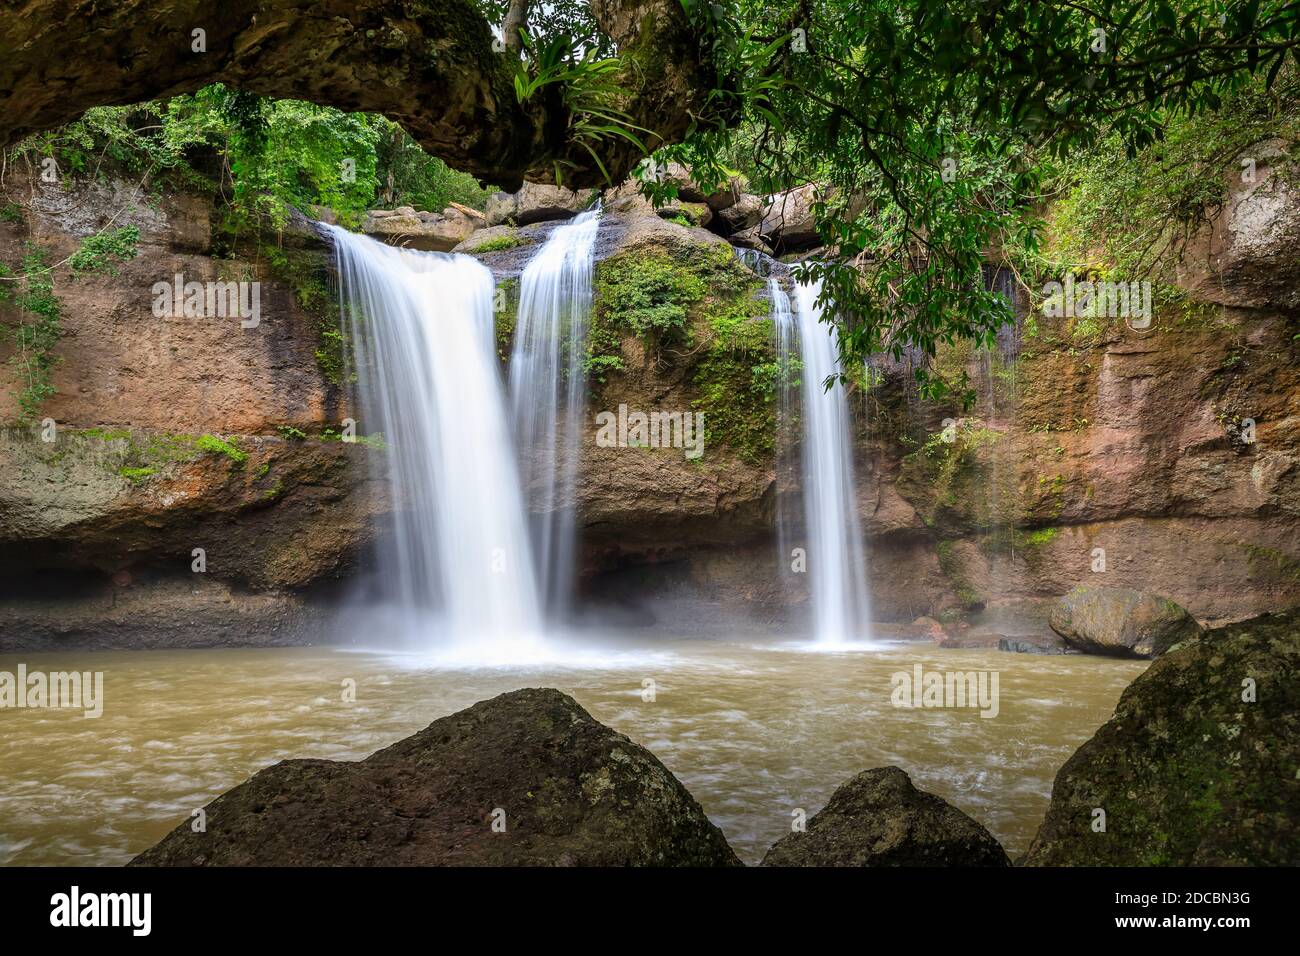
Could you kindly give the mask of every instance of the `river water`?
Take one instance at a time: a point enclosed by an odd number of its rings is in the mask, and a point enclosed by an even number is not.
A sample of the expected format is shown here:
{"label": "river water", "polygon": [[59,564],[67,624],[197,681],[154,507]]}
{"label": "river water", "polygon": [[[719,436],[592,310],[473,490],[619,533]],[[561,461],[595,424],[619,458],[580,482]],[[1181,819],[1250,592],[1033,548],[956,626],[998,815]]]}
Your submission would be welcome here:
{"label": "river water", "polygon": [[[620,644],[566,649],[567,666],[474,669],[431,667],[419,657],[323,648],[105,652],[0,656],[0,671],[103,671],[104,711],[96,720],[78,710],[0,709],[0,864],[115,864],[127,861],[221,793],[268,765],[287,758],[358,759],[476,701],[524,686],[550,686],[571,694],[598,719],[647,747],[690,789],[744,861],[757,862],[772,842],[789,832],[792,810],[817,811],[837,786],[861,770],[892,764],[908,770],[917,786],[937,793],[988,827],[1013,858],[1026,850],[1045,811],[1055,772],[1108,717],[1123,689],[1147,664],[1090,657],[940,650],[926,644],[889,645],[882,650],[818,652],[794,645],[658,638],[648,650]],[[971,709],[894,707],[892,676],[919,665],[925,670],[991,670],[998,675],[998,714],[990,719]],[[344,702],[347,682],[355,682],[355,703]]]}

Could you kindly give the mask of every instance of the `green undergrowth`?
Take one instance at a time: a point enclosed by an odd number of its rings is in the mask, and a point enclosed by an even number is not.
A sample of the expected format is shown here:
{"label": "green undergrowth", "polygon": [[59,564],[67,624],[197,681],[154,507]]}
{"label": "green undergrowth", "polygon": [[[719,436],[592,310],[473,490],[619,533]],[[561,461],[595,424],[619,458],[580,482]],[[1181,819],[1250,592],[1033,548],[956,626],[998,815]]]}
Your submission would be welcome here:
{"label": "green undergrowth", "polygon": [[594,284],[594,303],[583,370],[596,390],[612,375],[625,371],[624,339],[639,338],[655,364],[664,357],[689,364],[691,381],[698,395],[692,406],[704,415],[706,445],[723,444],[735,449],[746,461],[757,462],[771,456],[775,440],[776,380],[769,305],[757,296],[762,283],[739,263],[729,247],[689,245],[631,250],[598,264]]}

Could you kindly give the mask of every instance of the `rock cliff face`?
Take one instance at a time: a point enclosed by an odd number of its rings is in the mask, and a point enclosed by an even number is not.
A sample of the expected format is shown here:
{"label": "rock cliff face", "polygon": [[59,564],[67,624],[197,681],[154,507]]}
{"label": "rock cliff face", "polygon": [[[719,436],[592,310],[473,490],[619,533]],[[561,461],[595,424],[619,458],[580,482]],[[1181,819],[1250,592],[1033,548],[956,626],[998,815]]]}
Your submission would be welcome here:
{"label": "rock cliff face", "polygon": [[[326,299],[326,253],[286,240],[219,257],[212,251],[211,199],[181,192],[158,199],[136,195],[130,184],[114,182],[44,186],[10,174],[5,195],[22,214],[0,224],[0,261],[19,262],[29,241],[39,243],[56,263],[72,253],[80,239],[109,224],[139,228],[139,253],[110,274],[73,278],[65,265],[53,271],[64,331],[52,380],[56,391],[40,411],[54,426],[7,427],[0,436],[0,543],[6,595],[0,620],[0,645],[27,647],[58,640],[137,645],[247,642],[264,626],[266,643],[314,639],[300,594],[350,573],[387,509],[380,455],[372,445],[327,440],[351,413],[336,374],[335,306]],[[176,274],[186,282],[257,282],[258,324],[245,329],[238,318],[187,318],[155,313],[155,283],[174,284]],[[13,422],[21,379],[12,362],[13,338],[6,334],[0,350],[0,419]],[[0,305],[0,321],[19,321],[12,306]],[[204,573],[194,572],[195,549],[203,551]]]}
{"label": "rock cliff face", "polygon": [[[129,602],[143,632],[167,644],[229,640],[232,614],[270,614],[278,640],[317,639],[306,609],[364,571],[366,554],[391,513],[378,443],[337,441],[349,406],[325,250],[305,227],[235,250],[213,249],[210,198],[180,193],[143,201],[125,183],[47,187],[11,176],[4,191],[22,215],[0,219],[0,260],[14,262],[33,237],[62,258],[86,235],[108,223],[139,226],[141,253],[111,276],[54,276],[64,315],[52,396],[41,411],[58,424],[52,444],[36,426],[6,432],[0,460],[11,478],[0,491],[0,559],[20,600],[8,602],[0,647],[61,639],[94,642],[96,614],[106,623]],[[1049,602],[1078,586],[1131,588],[1167,596],[1210,625],[1300,603],[1300,376],[1296,362],[1295,197],[1267,176],[1234,192],[1227,212],[1199,239],[1200,266],[1188,259],[1182,277],[1198,299],[1157,315],[1151,330],[1135,331],[1119,321],[1086,328],[1039,314],[1025,318],[1011,345],[992,358],[955,349],[938,356],[946,370],[968,369],[981,398],[970,415],[908,397],[906,369],[884,368],[874,389],[853,388],[860,513],[869,536],[874,616],[885,622],[932,616],[954,630],[970,615],[1015,638],[1002,615],[1031,616],[1043,632]],[[777,628],[800,615],[806,585],[776,550],[775,515],[800,492],[788,474],[777,480],[770,306],[761,280],[738,263],[718,235],[626,197],[611,202],[598,241],[590,391],[578,494],[586,597],[629,608],[633,618],[692,628],[739,613]],[[157,317],[150,289],[180,273],[188,280],[258,280],[261,323]],[[708,442],[699,460],[675,448],[599,447],[594,415],[630,411],[704,412]],[[516,297],[518,276],[555,221],[479,228],[457,248],[479,256]],[[175,589],[192,585],[206,597],[181,627],[171,611]],[[681,317],[674,326],[646,333],[639,310],[647,300]],[[14,420],[14,369],[0,364],[0,418]],[[61,606],[39,580],[76,582],[72,606]],[[499,316],[501,352],[507,355],[514,316]],[[206,573],[190,571],[195,548],[205,549]]]}

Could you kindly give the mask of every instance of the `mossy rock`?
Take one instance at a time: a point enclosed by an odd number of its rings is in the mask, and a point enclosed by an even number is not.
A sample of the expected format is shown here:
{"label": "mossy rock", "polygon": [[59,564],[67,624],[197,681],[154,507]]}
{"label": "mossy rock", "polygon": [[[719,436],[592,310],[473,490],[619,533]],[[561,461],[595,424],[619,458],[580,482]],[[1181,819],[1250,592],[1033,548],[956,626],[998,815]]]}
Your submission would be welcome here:
{"label": "mossy rock", "polygon": [[1300,865],[1300,612],[1264,616],[1211,631],[1171,649],[1125,690],[1113,716],[1057,773],[1048,813],[1024,861],[1030,865],[1152,866]]}
{"label": "mossy rock", "polygon": [[1124,588],[1078,587],[1058,601],[1052,609],[1049,622],[1052,629],[1073,646],[1085,652],[1120,656],[1154,657],[1160,655],[1179,642],[1200,635],[1201,627],[1187,611],[1172,600],[1148,593]]}
{"label": "mossy rock", "polygon": [[809,820],[806,831],[788,834],[771,848],[763,860],[763,866],[948,866],[1005,867],[1011,864],[995,838],[979,823],[938,796],[916,789],[905,772],[898,767],[884,767],[862,772],[836,789],[827,805]]}
{"label": "mossy rock", "polygon": [[594,298],[585,369],[594,388],[625,368],[624,339],[637,337],[656,356],[669,348],[682,357],[694,393],[693,410],[705,413],[706,445],[724,444],[752,463],[769,459],[774,452],[776,428],[776,398],[770,366],[775,359],[769,303],[758,295],[763,283],[737,261],[731,248],[723,242],[702,242],[680,229],[655,231],[645,240],[596,265]]}
{"label": "mossy rock", "polygon": [[653,754],[595,720],[569,696],[552,689],[526,689],[504,694],[433,722],[429,727],[355,763],[313,759],[281,761],[206,806],[207,832],[195,833],[186,819],[161,842],[132,861],[133,865],[226,866],[232,865],[537,866],[736,866],[739,860],[696,801]]}

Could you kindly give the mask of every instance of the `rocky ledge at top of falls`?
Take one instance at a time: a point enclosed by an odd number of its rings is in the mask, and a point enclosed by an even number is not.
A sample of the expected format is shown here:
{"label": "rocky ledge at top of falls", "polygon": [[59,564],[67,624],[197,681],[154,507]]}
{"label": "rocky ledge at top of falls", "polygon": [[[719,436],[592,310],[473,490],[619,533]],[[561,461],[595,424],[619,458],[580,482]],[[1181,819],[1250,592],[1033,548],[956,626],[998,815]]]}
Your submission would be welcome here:
{"label": "rocky ledge at top of falls", "polygon": [[360,761],[292,760],[273,765],[206,806],[206,832],[194,832],[187,821],[133,861],[133,865],[397,865],[734,866],[740,861],[691,795],[652,753],[596,721],[569,696],[552,689],[527,689],[504,694],[433,722],[428,728]]}
{"label": "rocky ledge at top of falls", "polygon": [[763,866],[981,866],[1006,867],[1011,863],[996,839],[978,822],[935,795],[916,789],[905,771],[893,766],[864,771],[836,789],[827,805],[807,821],[806,831],[790,833],[775,844],[764,857]]}
{"label": "rocky ledge at top of falls", "polygon": [[1174,647],[1126,688],[1112,718],[1068,760],[1056,776],[1048,813],[1024,861],[1027,865],[1188,866],[1300,864],[1300,611],[1286,615],[1267,615],[1212,631]]}

